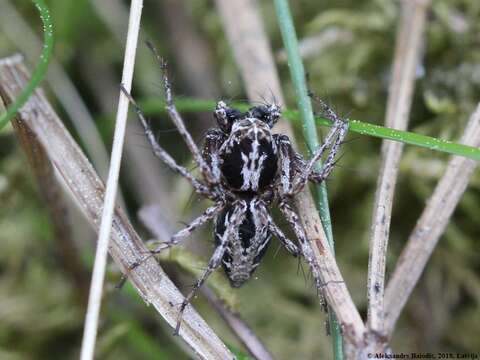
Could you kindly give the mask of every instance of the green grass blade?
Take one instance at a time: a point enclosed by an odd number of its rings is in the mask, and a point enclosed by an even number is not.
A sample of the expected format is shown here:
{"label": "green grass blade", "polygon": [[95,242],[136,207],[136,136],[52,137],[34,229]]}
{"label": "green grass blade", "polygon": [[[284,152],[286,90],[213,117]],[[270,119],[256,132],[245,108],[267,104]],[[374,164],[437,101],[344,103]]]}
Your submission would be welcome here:
{"label": "green grass blade", "polygon": [[[480,161],[480,148],[478,148],[428,136],[406,131],[402,131],[357,120],[350,120],[350,124],[349,131],[363,135],[401,142],[407,144],[421,147],[436,151],[464,157]],[[189,113],[202,112],[212,112],[215,106],[215,102],[210,100],[205,100],[190,98],[182,98],[175,101],[176,105],[181,112]],[[165,112],[165,104],[157,98],[150,98],[138,102],[146,114],[151,115]],[[295,122],[299,121],[300,115],[298,111],[284,109],[283,114],[284,118]],[[316,125],[331,126],[331,121],[320,117],[315,117]],[[231,105],[243,111],[248,109],[250,105],[243,103],[232,103]]]}
{"label": "green grass blade", "polygon": [[360,134],[365,135],[402,142],[408,144],[424,147],[431,150],[438,151],[470,158],[476,160],[480,160],[480,149],[475,147],[465,145],[446,140],[436,138],[415,133],[406,131],[396,130],[394,129],[366,123],[356,120],[350,120],[350,130]]}
{"label": "green grass blade", "polygon": [[0,130],[11,120],[22,106],[26,103],[28,99],[45,76],[47,71],[50,59],[53,52],[54,42],[54,31],[52,19],[48,8],[43,0],[32,0],[39,11],[41,20],[43,24],[44,44],[38,63],[33,73],[30,81],[22,92],[15,101],[15,102],[8,107],[7,111],[0,116]]}
{"label": "green grass blade", "polygon": [[[297,104],[302,122],[303,133],[311,154],[320,146],[310,97],[308,91],[303,63],[299,53],[297,36],[289,7],[288,0],[274,0],[278,21],[281,31],[284,45],[287,53],[288,63],[296,94]],[[325,182],[316,186],[317,202],[317,206],[323,227],[332,252],[334,252],[334,244],[328,200],[327,188]],[[334,359],[339,360],[343,359],[343,341],[340,327],[333,311],[329,308],[328,312]],[[317,162],[317,169],[320,168],[320,162]]]}

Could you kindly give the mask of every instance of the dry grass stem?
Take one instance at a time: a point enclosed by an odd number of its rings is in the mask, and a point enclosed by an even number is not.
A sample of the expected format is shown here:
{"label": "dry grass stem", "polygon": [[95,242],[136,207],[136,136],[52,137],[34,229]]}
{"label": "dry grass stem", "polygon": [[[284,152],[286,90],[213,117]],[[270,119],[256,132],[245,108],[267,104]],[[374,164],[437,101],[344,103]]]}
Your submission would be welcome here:
{"label": "dry grass stem", "polygon": [[[69,189],[73,198],[94,229],[98,231],[104,195],[104,185],[78,146],[71,137],[45,98],[41,91],[37,91],[19,113],[19,120],[29,127],[43,147],[50,161]],[[182,295],[154,259],[148,259],[129,274],[130,281],[148,305],[152,304],[170,326],[174,327],[177,321],[178,305],[184,300]],[[133,264],[143,260],[149,252],[121,209],[117,206],[113,215],[111,240],[109,246],[109,253],[123,272],[127,272]],[[192,307],[188,307],[184,315],[180,335],[200,359],[229,359],[234,357],[217,336]],[[27,82],[28,74],[19,56],[0,61],[0,93],[6,103],[11,103]]]}
{"label": "dry grass stem", "polygon": [[[284,103],[279,79],[274,62],[273,55],[255,2],[247,1],[240,1],[232,2],[225,0],[215,0],[221,15],[226,33],[234,52],[235,58],[240,70],[248,96],[251,101],[257,100],[262,96],[275,96],[276,100],[282,104]],[[348,291],[330,249],[319,217],[309,190],[307,189],[296,197],[295,204],[300,214],[307,236],[310,241],[320,268],[322,281],[325,285],[324,290],[325,297],[335,313],[344,330],[346,338],[351,343],[361,346],[365,331],[365,327]],[[277,125],[276,130],[289,136],[293,142],[294,137],[289,122],[283,121]],[[230,19],[235,19],[234,23]]]}
{"label": "dry grass stem", "polygon": [[[388,141],[384,141],[382,145],[382,153],[379,177],[377,181],[377,187],[373,209],[369,259],[367,292],[368,302],[368,327],[376,333],[383,334],[384,330],[384,290],[386,259],[392,208],[397,176],[398,176],[399,164],[403,149],[403,143]],[[415,77],[423,42],[427,5],[427,0],[402,2],[402,15],[396,42],[396,46],[386,114],[385,126],[402,130],[407,129],[414,88]]]}
{"label": "dry grass stem", "polygon": [[[401,254],[394,271],[388,283],[385,293],[385,329],[387,334],[391,336],[396,322],[409,297],[420,277],[433,251],[445,229],[456,207],[467,187],[469,180],[477,165],[476,161],[461,157],[455,156],[450,159],[445,173],[437,185],[409,238],[407,244]],[[470,118],[461,140],[462,143],[477,147],[480,146],[480,103]]]}
{"label": "dry grass stem", "polygon": [[[263,97],[269,100],[273,94],[280,105],[284,105],[284,98],[281,89],[280,81],[278,76],[269,41],[263,29],[263,21],[258,11],[256,2],[250,1],[237,1],[233,2],[226,0],[216,0],[216,4],[220,14],[223,26],[234,54],[235,60],[240,70],[246,92],[251,101],[257,101]],[[283,132],[290,136],[292,132],[288,122],[282,121],[275,127],[279,132]]]}
{"label": "dry grass stem", "polygon": [[214,293],[209,287],[204,286],[201,291],[213,307],[220,315],[236,336],[243,344],[248,351],[255,359],[262,360],[273,360],[273,357],[264,345],[248,325],[243,320],[238,313],[235,313],[229,310],[224,304]]}
{"label": "dry grass stem", "polygon": [[[143,204],[173,204],[169,199],[171,193],[167,187],[167,177],[162,168],[162,163],[148,150],[150,146],[144,134],[143,127],[136,121],[129,121],[127,127],[125,138],[124,158],[122,162],[122,175],[129,185],[130,189],[135,193],[135,197]],[[98,103],[103,114],[108,114],[112,112],[111,105],[118,100],[118,79],[114,71],[107,63],[100,61],[91,62],[89,58],[81,64],[82,77],[92,91],[96,94]],[[127,29],[128,15],[128,8],[118,1],[104,0],[106,1],[96,1],[92,3],[99,17],[105,22],[118,46],[122,46]],[[137,55],[136,65],[137,70],[136,74],[137,78],[139,70],[143,71],[148,67],[153,68],[151,62],[142,61],[141,50]],[[111,13],[117,14],[112,25]],[[126,20],[117,24],[118,18]],[[117,32],[119,26],[121,26],[121,31]],[[124,37],[119,37],[119,32]],[[148,56],[152,57],[149,51]],[[142,174],[141,178],[138,174]]]}
{"label": "dry grass stem", "polygon": [[68,207],[65,201],[60,184],[56,180],[54,170],[42,146],[34,134],[26,124],[15,118],[11,121],[14,129],[37,181],[39,192],[43,199],[44,203],[48,210],[53,227],[54,237],[60,256],[59,261],[73,280],[81,303],[86,304],[88,296],[88,277],[87,273],[84,269],[75,246],[72,240],[72,234],[71,221],[69,216]]}
{"label": "dry grass stem", "polygon": [[[98,321],[101,305],[101,301],[107,260],[108,246],[112,225],[113,214],[116,201],[119,177],[127,121],[129,101],[125,95],[121,93],[120,94],[115,125],[115,130],[111,158],[101,219],[96,251],[85,322],[81,353],[81,360],[93,360],[98,327]],[[143,5],[143,0],[132,0],[131,5],[122,76],[122,85],[130,92],[133,77],[136,51],[142,11]]]}

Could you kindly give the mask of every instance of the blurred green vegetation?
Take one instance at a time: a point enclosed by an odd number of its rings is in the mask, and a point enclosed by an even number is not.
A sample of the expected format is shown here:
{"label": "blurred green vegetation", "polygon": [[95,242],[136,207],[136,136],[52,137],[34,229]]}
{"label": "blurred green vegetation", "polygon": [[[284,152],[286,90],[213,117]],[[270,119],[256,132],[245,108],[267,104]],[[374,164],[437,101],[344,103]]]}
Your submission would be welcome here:
{"label": "blurred green vegetation", "polygon": [[[82,295],[61,260],[63,256],[54,238],[50,220],[26,161],[10,128],[0,133],[0,359],[69,359],[78,357],[85,307]],[[306,55],[304,61],[311,88],[341,113],[352,118],[383,123],[400,3],[380,0],[300,1],[291,2],[299,39],[332,37],[336,40]],[[479,334],[480,272],[478,226],[480,177],[477,171],[399,322],[392,344],[395,351],[421,351],[480,352]],[[465,0],[434,0],[428,15],[427,33],[413,101],[410,131],[457,141],[480,96],[480,2]],[[142,41],[151,40],[169,61],[176,95],[212,99],[221,97],[241,101],[245,98],[241,81],[213,1],[145,1]],[[113,126],[108,116],[115,111],[123,52],[123,36],[126,28],[127,2],[49,0],[57,36],[55,56],[82,96],[108,149]],[[298,262],[273,243],[254,280],[228,296],[236,296],[241,315],[278,359],[314,359],[330,357],[330,340],[325,333],[325,318],[310,280],[298,268]],[[344,154],[328,184],[337,259],[356,304],[365,313],[369,229],[381,141],[351,134],[343,149]],[[98,359],[185,359],[189,357],[156,312],[145,305],[128,285],[121,291],[112,289],[120,277],[113,265],[108,275],[99,339]],[[133,151],[150,167],[155,163],[137,128],[133,132],[122,170],[122,192],[134,225],[148,240],[150,236],[136,216],[139,208],[159,198],[168,225],[175,229],[207,206],[192,195],[190,188],[159,164],[159,173],[135,173]],[[447,156],[407,145],[402,161],[394,204],[387,271],[392,270],[397,257],[443,170]],[[140,96],[161,96],[160,72],[146,46],[139,47],[133,94]],[[259,1],[274,51],[278,54],[278,67],[289,107],[295,104],[288,69],[280,55],[282,45],[271,1]],[[191,164],[186,148],[165,116],[151,116],[161,142],[181,162]],[[95,238],[72,205],[72,239],[88,270]],[[31,51],[34,44],[25,41],[21,23],[12,35],[0,19],[0,57]],[[12,7],[41,39],[41,22],[30,0],[0,1],[0,14],[7,17]],[[228,344],[242,348],[201,295],[194,304]],[[211,228],[207,227],[188,242],[191,249],[206,258],[212,251]],[[210,114],[186,115],[187,124],[199,143],[205,130],[214,124]],[[167,260],[164,267],[183,290],[194,280],[181,266]],[[86,151],[91,155],[61,103],[46,85],[50,99]],[[35,64],[38,58],[28,55],[28,63]]]}

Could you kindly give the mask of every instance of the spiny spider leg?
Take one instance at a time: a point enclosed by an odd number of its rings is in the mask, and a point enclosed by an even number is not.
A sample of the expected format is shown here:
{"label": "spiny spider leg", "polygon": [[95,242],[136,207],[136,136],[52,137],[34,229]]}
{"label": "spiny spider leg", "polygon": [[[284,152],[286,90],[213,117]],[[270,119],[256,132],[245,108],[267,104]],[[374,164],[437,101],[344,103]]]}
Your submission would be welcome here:
{"label": "spiny spider leg", "polygon": [[309,96],[317,102],[319,103],[322,108],[322,111],[326,118],[330,120],[334,123],[338,122],[339,121],[345,121],[341,118],[340,118],[330,106],[318,96],[314,94],[314,93],[310,91]]}
{"label": "spiny spider leg", "polygon": [[256,213],[260,218],[261,224],[266,224],[269,232],[270,233],[277,237],[277,238],[286,249],[289,252],[296,257],[301,254],[300,250],[298,248],[292,241],[287,238],[279,227],[275,223],[268,209],[265,204],[265,202],[261,200],[253,201],[251,203],[259,209]]}
{"label": "spiny spider leg", "polygon": [[180,134],[185,141],[194,158],[195,162],[200,169],[206,181],[211,184],[217,184],[219,180],[213,175],[211,170],[203,158],[199,149],[187,130],[183,121],[174,103],[171,85],[168,77],[167,64],[165,60],[159,55],[155,47],[148,41],[147,45],[153,53],[160,65],[162,72],[165,95],[166,107],[168,114],[178,129]]}
{"label": "spiny spider leg", "polygon": [[280,184],[279,184],[283,194],[290,194],[292,186],[292,181],[294,177],[295,165],[300,163],[296,160],[295,153],[293,149],[290,141],[287,135],[276,135],[275,139],[279,153],[280,161]]}
{"label": "spiny spider leg", "polygon": [[198,180],[194,178],[192,174],[184,167],[177,164],[175,160],[159,145],[149,125],[143,112],[129,93],[121,84],[121,90],[125,95],[133,106],[138,117],[143,127],[148,140],[152,148],[154,155],[160,159],[175,172],[178,173],[187,179],[192,185],[196,192],[209,198],[209,199],[216,200],[217,198],[210,190],[208,187]]}
{"label": "spiny spider leg", "polygon": [[[302,224],[299,217],[289,204],[288,201],[292,199],[292,195],[294,194],[295,186],[298,186],[298,181],[294,181],[297,172],[307,176],[304,185],[313,171],[309,173],[304,170],[308,167],[302,157],[294,151],[288,137],[284,135],[280,135],[275,139],[279,150],[280,164],[280,186],[281,190],[279,208],[281,212],[287,220],[293,230],[299,242],[301,254],[305,259],[309,266],[312,272],[316,287],[319,291],[324,285],[320,277],[320,270],[319,265],[315,260],[314,254],[306,235]],[[334,148],[331,152],[331,162],[333,162],[334,156],[338,148]],[[331,140],[326,139],[325,143],[331,143],[335,135],[332,135]],[[343,138],[334,143],[340,145]],[[330,133],[334,134],[339,130],[337,129]],[[321,300],[323,304],[323,296]]]}
{"label": "spiny spider leg", "polygon": [[348,129],[348,123],[344,122],[340,128],[338,135],[330,151],[326,160],[321,167],[320,171],[316,172],[310,171],[309,180],[314,182],[319,183],[327,179],[329,175],[333,169],[336,162],[335,158],[342,143],[347,133]]}
{"label": "spiny spider leg", "polygon": [[[177,244],[186,237],[188,236],[199,227],[203,225],[210,220],[211,220],[224,208],[225,204],[220,202],[206,209],[203,214],[192,221],[184,228],[179,231],[171,237],[170,241],[166,242],[162,242],[143,259],[134,263],[128,268],[126,273],[122,276],[119,282],[116,286],[118,288],[122,288],[127,278],[129,273],[142,264],[150,258],[166,249],[171,247]],[[158,241],[149,241],[149,243],[158,243]]]}
{"label": "spiny spider leg", "polygon": [[342,142],[346,136],[349,124],[345,121],[337,117],[337,119],[334,123],[323,143],[315,152],[312,158],[307,163],[301,174],[295,181],[292,190],[292,194],[295,194],[302,190],[312,174],[314,165],[318,161],[325,151],[326,149],[331,147],[329,154],[319,173],[321,181],[325,180],[328,176],[333,168],[335,157]]}
{"label": "spiny spider leg", "polygon": [[[300,248],[300,253],[305,259],[311,269],[317,289],[322,288],[322,282],[320,276],[319,266],[316,262],[314,256],[313,251],[309,243],[302,224],[299,217],[287,202],[292,198],[292,185],[295,174],[295,168],[301,161],[301,159],[293,149],[288,137],[284,135],[280,135],[277,139],[277,143],[279,148],[280,163],[281,169],[281,178],[282,194],[280,194],[280,199],[279,208],[282,213],[293,230],[299,242]],[[323,303],[323,298],[320,299]]]}
{"label": "spiny spider leg", "polygon": [[271,216],[269,216],[269,231],[278,239],[288,252],[290,252],[293,256],[298,257],[301,253],[298,247],[290,240],[286,237],[282,231],[274,222]]}
{"label": "spiny spider leg", "polygon": [[280,201],[279,206],[280,210],[287,220],[294,231],[300,245],[302,254],[309,266],[312,272],[313,277],[315,281],[316,288],[321,289],[324,285],[321,280],[319,266],[315,260],[314,255],[305,233],[303,226],[300,221],[299,217],[293,210],[289,204],[287,203],[285,198]]}
{"label": "spiny spider leg", "polygon": [[220,265],[227,246],[233,237],[238,235],[238,230],[245,217],[246,210],[246,206],[244,202],[240,200],[237,204],[235,209],[230,217],[226,219],[226,227],[225,231],[221,237],[220,242],[216,248],[208,264],[207,268],[201,278],[199,279],[190,292],[185,298],[181,305],[177,319],[177,323],[174,334],[178,336],[184,311],[197,291],[203,284],[211,273]]}
{"label": "spiny spider leg", "polygon": [[214,205],[206,209],[203,214],[198,217],[189,223],[186,227],[182,229],[172,236],[168,242],[163,242],[150,253],[155,254],[159,253],[165,249],[173,246],[181,242],[185,238],[192,234],[197,228],[203,225],[207,222],[211,220],[224,208],[225,204],[223,202],[219,202]]}

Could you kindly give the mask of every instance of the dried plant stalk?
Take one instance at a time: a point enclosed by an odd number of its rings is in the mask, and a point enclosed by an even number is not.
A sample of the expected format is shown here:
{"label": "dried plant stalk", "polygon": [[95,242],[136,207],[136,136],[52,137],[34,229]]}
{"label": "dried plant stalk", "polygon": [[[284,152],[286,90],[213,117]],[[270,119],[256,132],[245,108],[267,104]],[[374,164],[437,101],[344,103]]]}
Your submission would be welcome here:
{"label": "dried plant stalk", "polygon": [[233,312],[218,298],[210,288],[204,286],[201,291],[211,305],[221,316],[240,341],[242,342],[250,354],[257,360],[273,360],[273,357],[265,346],[251,329],[240,316],[240,314]]}
{"label": "dried plant stalk", "polygon": [[[385,328],[387,335],[391,336],[396,322],[409,297],[420,277],[433,251],[451,218],[452,214],[466,189],[470,178],[478,163],[472,160],[463,157],[453,156],[449,162],[444,175],[435,189],[410,236],[406,245],[400,256],[385,292]],[[462,143],[477,147],[480,146],[480,103],[470,118],[461,140]]]}
{"label": "dried plant stalk", "polygon": [[[69,134],[45,98],[41,91],[37,91],[27,104],[20,112],[19,119],[35,134],[53,165],[63,179],[76,203],[85,215],[94,229],[98,231],[105,189],[103,184],[93,168]],[[164,319],[174,328],[177,320],[178,306],[183,300],[182,295],[155,260],[152,258],[145,261],[129,274],[129,279],[147,304],[152,304]],[[180,335],[200,359],[230,359],[234,357],[213,331],[190,305],[184,315]],[[121,209],[117,207],[114,214],[109,252],[122,271],[126,272],[135,263],[142,261],[149,252]],[[6,103],[10,103],[24,86],[28,78],[28,73],[21,61],[21,57],[17,56],[0,61],[0,94]]]}
{"label": "dried plant stalk", "polygon": [[[108,255],[108,246],[111,232],[113,215],[116,202],[120,168],[123,151],[128,113],[129,102],[125,94],[120,93],[116,116],[112,150],[101,218],[96,249],[88,302],[84,325],[84,330],[81,351],[81,360],[93,360],[98,329],[98,319],[100,315],[104,281]],[[122,85],[130,92],[133,78],[135,59],[143,4],[143,0],[132,0],[131,4],[122,75]]]}
{"label": "dried plant stalk", "polygon": [[[399,142],[384,141],[382,147],[382,156],[373,210],[368,275],[367,293],[368,301],[368,314],[367,323],[369,328],[378,334],[384,334],[384,289],[386,258],[393,201],[400,160],[404,144]],[[387,106],[385,126],[401,130],[407,129],[414,87],[415,75],[421,49],[428,1],[421,0],[417,1],[402,2],[402,16],[397,37],[392,76]]]}
{"label": "dried plant stalk", "polygon": [[[268,94],[275,96],[276,100],[282,104],[284,103],[279,79],[269,44],[255,2],[247,1],[238,1],[216,0],[223,22],[246,88],[249,99],[254,100],[263,95]],[[344,282],[330,248],[319,217],[309,190],[307,189],[296,197],[295,204],[299,212],[308,238],[312,246],[315,256],[320,268],[322,281],[325,285],[323,291],[328,302],[334,311],[344,330],[346,340],[358,347],[362,346],[365,331],[365,327]],[[277,125],[276,130],[289,136],[293,142],[294,137],[292,129],[287,121],[282,121]],[[235,19],[234,23],[230,19]]]}
{"label": "dried plant stalk", "polygon": [[63,196],[60,184],[56,181],[54,170],[43,147],[40,143],[35,135],[25,123],[15,118],[12,121],[12,125],[30,164],[38,184],[38,189],[43,199],[48,210],[53,227],[54,238],[60,254],[60,262],[74,281],[76,290],[80,296],[80,302],[86,303],[88,296],[88,276],[82,265],[76,248],[72,241],[71,223],[68,212],[68,208]]}

